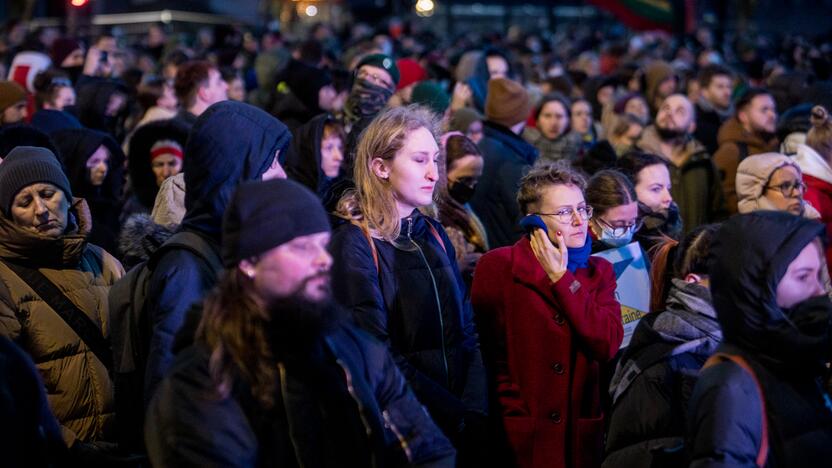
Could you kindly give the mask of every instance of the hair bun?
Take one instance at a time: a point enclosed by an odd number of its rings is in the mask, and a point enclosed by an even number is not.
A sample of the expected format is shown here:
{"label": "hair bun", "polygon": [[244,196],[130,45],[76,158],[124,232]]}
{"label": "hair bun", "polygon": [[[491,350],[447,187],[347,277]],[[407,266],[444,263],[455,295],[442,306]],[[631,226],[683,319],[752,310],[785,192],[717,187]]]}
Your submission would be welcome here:
{"label": "hair bun", "polygon": [[810,121],[814,127],[819,127],[824,125],[829,122],[829,113],[823,106],[817,105],[811,109],[810,116]]}

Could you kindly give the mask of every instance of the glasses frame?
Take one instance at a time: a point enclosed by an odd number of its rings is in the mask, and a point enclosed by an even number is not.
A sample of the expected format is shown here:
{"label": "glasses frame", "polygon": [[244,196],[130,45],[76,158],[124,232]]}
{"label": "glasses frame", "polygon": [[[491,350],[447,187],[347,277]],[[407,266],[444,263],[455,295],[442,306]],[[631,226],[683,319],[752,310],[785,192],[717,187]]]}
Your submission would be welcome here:
{"label": "glasses frame", "polygon": [[568,215],[564,213],[534,213],[535,215],[542,216],[554,216],[557,221],[563,224],[571,223],[577,213],[579,218],[583,221],[587,221],[592,218],[593,210],[592,206],[586,205],[584,212],[587,214],[580,214],[580,207],[576,210],[570,207],[566,209],[570,210],[569,211]]}
{"label": "glasses frame", "polygon": [[[805,194],[807,189],[807,185],[802,181],[797,181],[797,184],[785,183],[775,186],[768,185],[764,187],[768,190],[776,190],[782,194],[786,198],[796,198],[792,194],[796,188],[799,190],[798,196],[801,196]],[[784,191],[788,189],[788,192]]]}
{"label": "glasses frame", "polygon": [[599,217],[595,217],[597,218],[593,218],[597,223],[602,225],[612,230],[612,234],[614,238],[621,238],[629,231],[633,232],[637,232],[643,225],[644,219],[640,217],[636,219],[635,223],[627,226],[619,227],[612,226],[611,224]]}

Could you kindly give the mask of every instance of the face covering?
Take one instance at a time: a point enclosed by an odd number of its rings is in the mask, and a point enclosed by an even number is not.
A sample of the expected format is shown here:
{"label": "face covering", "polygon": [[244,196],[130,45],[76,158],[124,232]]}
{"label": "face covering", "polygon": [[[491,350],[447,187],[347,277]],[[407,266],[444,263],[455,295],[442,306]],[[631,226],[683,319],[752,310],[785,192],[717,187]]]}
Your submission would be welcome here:
{"label": "face covering", "polygon": [[454,200],[463,205],[469,202],[475,193],[476,185],[472,187],[460,182],[456,182],[449,186],[449,194]]}
{"label": "face covering", "polygon": [[832,358],[832,302],[826,294],[813,297],[797,304],[791,308],[783,309],[784,314],[798,331],[797,335],[792,338],[794,342],[788,351],[792,354],[792,361],[814,365],[815,370],[823,371],[827,362]]}
{"label": "face covering", "polygon": [[613,234],[614,229],[599,223],[597,224],[602,230],[598,240],[602,241],[605,244],[612,247],[620,247],[629,244],[632,240],[634,230],[630,228],[626,230],[625,234],[619,237],[615,237]]}
{"label": "face covering", "polygon": [[364,117],[371,117],[379,113],[386,105],[393,94],[394,90],[373,84],[367,80],[357,78],[346,101],[344,109],[346,121],[351,125]]}

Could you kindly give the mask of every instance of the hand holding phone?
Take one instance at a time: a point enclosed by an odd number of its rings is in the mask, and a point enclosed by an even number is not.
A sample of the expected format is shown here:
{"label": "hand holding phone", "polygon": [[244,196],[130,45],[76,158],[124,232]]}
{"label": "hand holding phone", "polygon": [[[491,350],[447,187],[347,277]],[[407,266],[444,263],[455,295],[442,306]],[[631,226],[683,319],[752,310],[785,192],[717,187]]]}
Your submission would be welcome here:
{"label": "hand holding phone", "polygon": [[567,270],[568,260],[568,252],[564,238],[560,230],[556,234],[554,243],[550,240],[546,226],[542,219],[536,215],[525,216],[521,222],[521,224],[529,233],[531,247],[534,254],[544,271],[552,282],[555,283],[564,275]]}

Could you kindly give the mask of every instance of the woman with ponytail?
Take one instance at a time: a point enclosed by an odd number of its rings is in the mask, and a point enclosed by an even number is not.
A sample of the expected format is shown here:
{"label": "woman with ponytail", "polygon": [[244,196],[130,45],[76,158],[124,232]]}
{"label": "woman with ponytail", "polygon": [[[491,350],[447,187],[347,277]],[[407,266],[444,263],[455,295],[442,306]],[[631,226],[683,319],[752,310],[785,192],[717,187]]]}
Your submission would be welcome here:
{"label": "woman with ponytail", "polygon": [[610,393],[613,402],[607,436],[605,467],[649,466],[658,467],[683,465],[681,448],[684,442],[687,403],[695,383],[699,370],[721,341],[721,333],[709,292],[708,259],[710,248],[719,226],[711,224],[695,228],[680,243],[670,238],[657,246],[652,272],[654,299],[664,297],[662,311],[649,314],[640,321],[620,361],[610,386]]}
{"label": "woman with ponytail", "polygon": [[[800,168],[803,174],[803,181],[807,187],[804,196],[804,200],[820,212],[820,219],[826,226],[828,236],[832,235],[832,120],[827,109],[821,106],[814,106],[811,111],[810,118],[812,126],[807,135],[805,144],[798,145],[797,153],[793,158]],[[832,266],[832,246],[826,248],[826,259],[828,267]]]}

